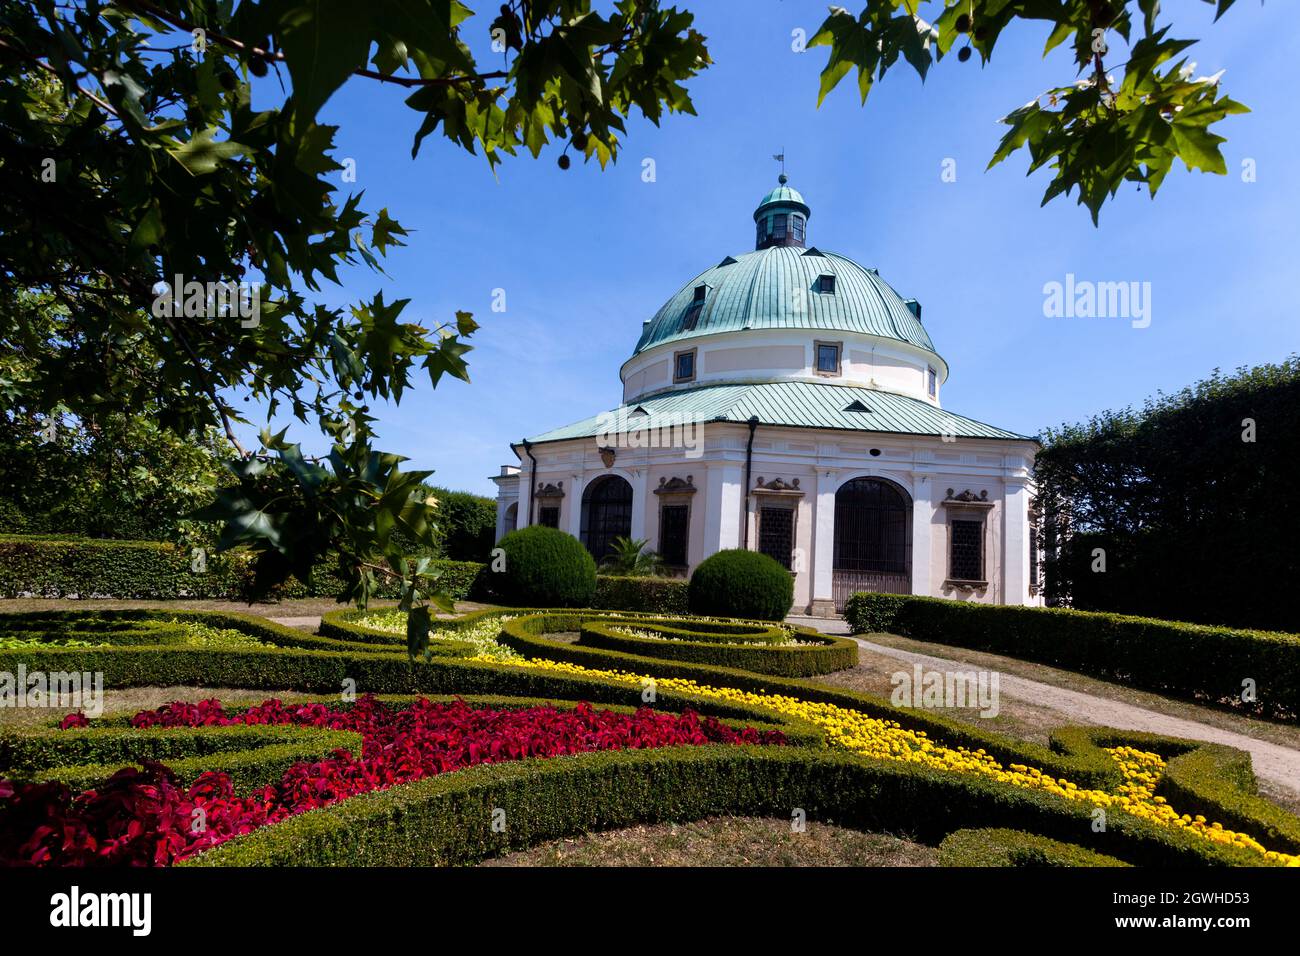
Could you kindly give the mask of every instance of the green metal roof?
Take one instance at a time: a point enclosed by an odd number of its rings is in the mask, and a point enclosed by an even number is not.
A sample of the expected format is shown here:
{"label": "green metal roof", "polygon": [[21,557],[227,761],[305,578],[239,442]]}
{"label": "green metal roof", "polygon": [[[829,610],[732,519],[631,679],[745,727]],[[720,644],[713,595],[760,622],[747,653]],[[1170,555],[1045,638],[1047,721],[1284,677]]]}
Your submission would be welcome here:
{"label": "green metal roof", "polygon": [[[682,286],[644,327],[633,355],[655,346],[721,332],[764,329],[799,329],[866,333],[909,343],[932,353],[936,350],[925,328],[898,294],[877,274],[840,255],[790,246],[776,246],[736,257],[729,257]],[[706,286],[705,300],[692,329],[686,328],[687,315],[699,285]],[[835,275],[835,291],[827,294],[813,290],[822,274]]]}
{"label": "green metal roof", "polygon": [[[677,416],[663,421],[731,422],[742,424],[754,415],[766,425],[932,436],[950,434],[963,438],[1033,440],[1024,436],[945,411],[919,399],[861,387],[801,382],[766,383],[705,386],[653,396],[529,439],[535,443],[593,437],[608,428],[608,415],[644,410],[649,416],[647,425],[654,428],[656,416]],[[856,402],[867,410],[846,410]]]}
{"label": "green metal roof", "polygon": [[805,216],[810,216],[810,208],[800,193],[795,189],[785,185],[785,177],[781,176],[780,185],[768,193],[761,201],[754,213],[755,221],[767,207],[777,205],[793,205],[801,208]]}

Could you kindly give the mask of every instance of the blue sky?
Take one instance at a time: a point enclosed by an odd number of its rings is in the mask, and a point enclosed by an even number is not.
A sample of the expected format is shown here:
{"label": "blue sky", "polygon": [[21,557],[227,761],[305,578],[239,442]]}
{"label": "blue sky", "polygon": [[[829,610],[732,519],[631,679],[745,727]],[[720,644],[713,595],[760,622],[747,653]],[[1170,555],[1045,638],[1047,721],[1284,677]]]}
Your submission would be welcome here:
{"label": "blue sky", "polygon": [[[407,247],[389,254],[387,279],[356,269],[326,297],[339,306],[384,288],[386,298],[411,298],[406,317],[431,325],[467,308],[481,324],[470,358],[473,383],[420,384],[400,405],[377,408],[379,447],[403,453],[443,485],[492,494],[489,476],[514,459],[509,442],[614,407],[622,396],[617,371],[635,344],[643,321],[692,276],[724,256],[753,248],[752,210],[779,172],[770,156],[784,148],[790,180],[812,206],[808,241],[876,268],[901,294],[921,300],[925,325],[952,370],[942,400],[953,411],[1027,434],[1189,384],[1213,370],[1280,360],[1300,348],[1294,260],[1300,247],[1300,109],[1279,65],[1300,61],[1300,37],[1285,3],[1239,3],[1216,25],[1204,2],[1169,3],[1177,35],[1202,37],[1191,53],[1200,76],[1225,68],[1224,88],[1253,111],[1222,124],[1229,176],[1208,176],[1176,168],[1155,200],[1130,188],[1103,209],[1100,228],[1069,198],[1038,208],[1046,176],[1025,177],[1026,155],[984,172],[1001,134],[996,120],[1041,91],[1074,79],[1067,60],[1039,58],[1046,31],[1029,25],[1006,32],[989,67],[945,58],[923,85],[906,64],[891,72],[861,107],[851,77],[818,109],[815,98],[825,51],[792,52],[792,30],[815,31],[826,5],[772,0],[678,0],[694,12],[716,63],[690,85],[698,116],[631,122],[620,161],[602,172],[595,163],[559,170],[554,147],[534,162],[526,153],[494,170],[433,136],[412,161],[409,142],[419,120],[394,89],[355,79],[327,104],[323,119],[340,125],[338,157],[354,157],[368,210],[386,206],[412,233]],[[1043,286],[1069,274],[1085,280],[1151,282],[1151,325],[1137,330],[1125,319],[1045,318]],[[289,433],[313,450],[323,445],[313,430],[297,426]],[[496,288],[505,289],[506,312],[490,311]],[[940,179],[945,159],[956,160],[956,182]],[[655,162],[656,182],[641,181],[645,158]],[[1241,181],[1245,159],[1254,160],[1257,181]],[[490,3],[476,19],[486,34]]]}

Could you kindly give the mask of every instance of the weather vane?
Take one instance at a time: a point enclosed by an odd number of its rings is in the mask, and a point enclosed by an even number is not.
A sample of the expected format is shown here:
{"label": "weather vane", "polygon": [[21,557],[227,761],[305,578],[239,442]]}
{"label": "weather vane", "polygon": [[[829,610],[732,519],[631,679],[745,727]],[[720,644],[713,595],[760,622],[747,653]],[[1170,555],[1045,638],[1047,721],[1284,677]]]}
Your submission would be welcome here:
{"label": "weather vane", "polygon": [[781,164],[781,173],[782,181],[784,181],[785,173],[785,158],[784,147],[782,147],[782,151],[777,154],[773,154],[772,158]]}

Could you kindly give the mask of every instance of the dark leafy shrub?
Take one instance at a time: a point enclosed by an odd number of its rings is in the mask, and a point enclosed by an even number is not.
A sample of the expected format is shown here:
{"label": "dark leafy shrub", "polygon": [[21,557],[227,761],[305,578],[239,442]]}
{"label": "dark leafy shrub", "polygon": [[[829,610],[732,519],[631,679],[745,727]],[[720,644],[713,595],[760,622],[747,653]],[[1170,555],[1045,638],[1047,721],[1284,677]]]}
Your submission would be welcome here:
{"label": "dark leafy shrub", "polygon": [[793,576],[774,559],[758,552],[735,549],[720,551],[703,561],[693,572],[689,586],[689,607],[693,613],[711,616],[726,616],[768,620],[782,620],[788,614],[793,602]]}
{"label": "dark leafy shrub", "polygon": [[858,592],[850,597],[845,608],[845,617],[855,634],[889,632],[894,626],[906,597],[902,595],[868,592]]}
{"label": "dark leafy shrub", "polygon": [[504,552],[504,569],[490,575],[490,584],[494,592],[502,601],[515,606],[544,607],[589,607],[596,592],[596,565],[591,555],[576,538],[559,530],[542,526],[531,526],[508,533],[499,544]]}
{"label": "dark leafy shrub", "polygon": [[659,577],[629,577],[613,575],[598,575],[597,588],[593,605],[600,609],[675,614],[688,612],[688,584],[685,580]]}
{"label": "dark leafy shrub", "polygon": [[465,492],[430,486],[429,493],[437,498],[437,531],[440,542],[440,556],[453,561],[476,562],[487,561],[495,540],[496,518],[496,505],[493,499]]}

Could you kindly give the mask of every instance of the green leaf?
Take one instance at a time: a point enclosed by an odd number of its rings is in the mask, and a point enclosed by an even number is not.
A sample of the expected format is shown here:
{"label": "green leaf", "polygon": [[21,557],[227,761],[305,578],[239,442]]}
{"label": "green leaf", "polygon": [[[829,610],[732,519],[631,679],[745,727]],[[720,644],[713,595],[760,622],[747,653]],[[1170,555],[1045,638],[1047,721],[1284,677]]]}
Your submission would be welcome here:
{"label": "green leaf", "polygon": [[215,127],[209,127],[197,133],[187,142],[168,151],[187,171],[196,176],[209,174],[215,171],[220,163],[245,152],[245,147],[238,143],[228,140],[218,142],[213,138],[221,131]]}
{"label": "green leaf", "polygon": [[412,659],[423,653],[428,646],[429,636],[432,624],[431,615],[428,606],[421,605],[410,609],[407,617],[406,632],[408,654]]}
{"label": "green leaf", "polygon": [[1219,148],[1220,144],[1225,142],[1225,138],[1209,132],[1205,127],[1188,123],[1176,122],[1172,123],[1171,132],[1177,155],[1189,169],[1196,169],[1221,175],[1226,174],[1226,165]]}
{"label": "green leaf", "polygon": [[342,0],[304,0],[291,6],[282,13],[279,21],[281,46],[292,81],[295,124],[297,129],[304,130],[312,123],[321,107],[352,73],[366,63],[372,37],[372,30],[368,4]]}
{"label": "green leaf", "polygon": [[154,202],[149,205],[144,214],[132,232],[128,248],[128,252],[133,255],[141,252],[153,246],[160,241],[164,234],[164,228],[158,203]]}

